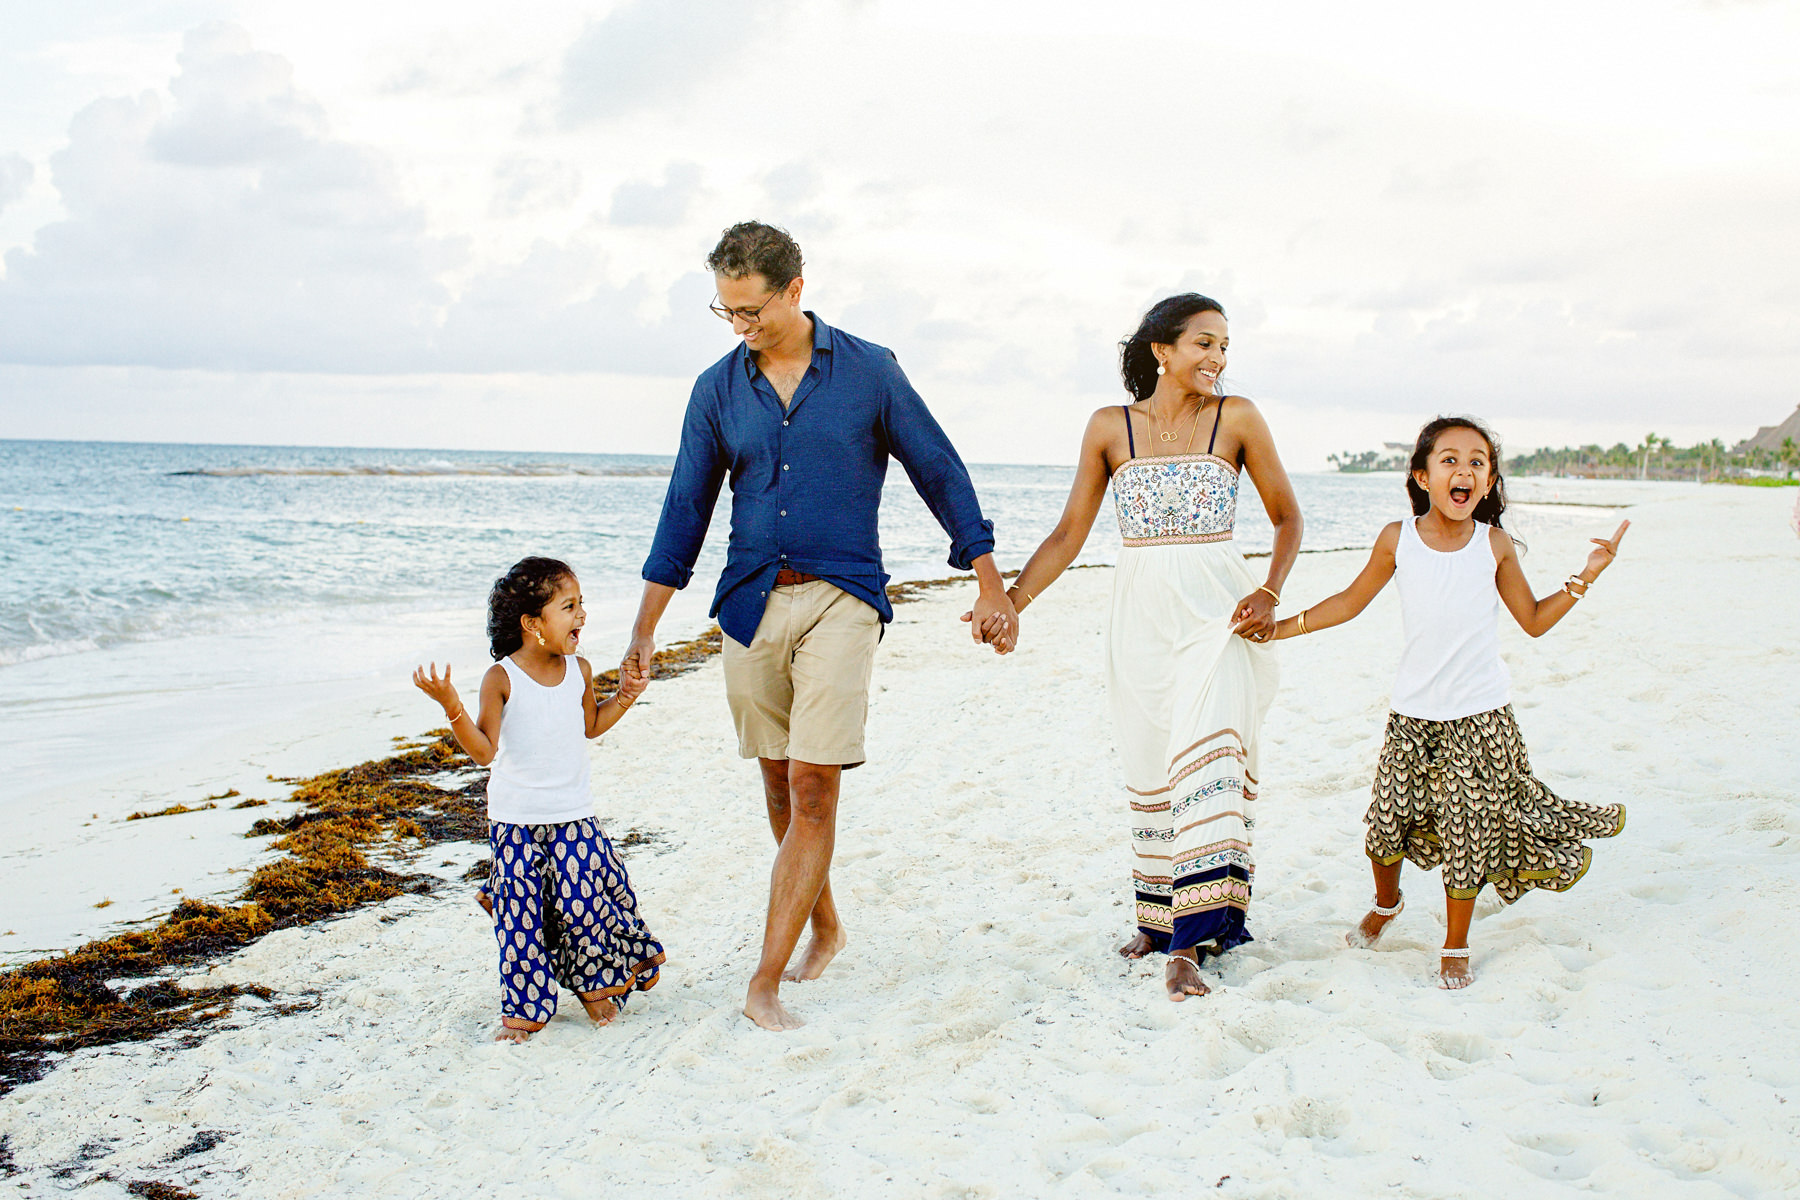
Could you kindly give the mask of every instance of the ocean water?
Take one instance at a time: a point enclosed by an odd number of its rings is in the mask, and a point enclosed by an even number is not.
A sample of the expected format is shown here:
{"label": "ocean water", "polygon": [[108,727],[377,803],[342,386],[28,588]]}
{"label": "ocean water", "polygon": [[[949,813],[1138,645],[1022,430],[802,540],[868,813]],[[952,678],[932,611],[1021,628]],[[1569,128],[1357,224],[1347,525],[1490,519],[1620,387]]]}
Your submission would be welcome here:
{"label": "ocean water", "polygon": [[[527,553],[561,557],[576,567],[594,610],[634,603],[672,459],[667,457],[0,441],[0,670],[32,660],[99,651],[124,644],[255,629],[306,618],[353,623],[402,620],[410,612],[479,607],[493,578]],[[996,522],[1003,565],[1016,568],[1061,513],[1072,467],[977,466],[971,468],[985,510]],[[1302,474],[1296,477],[1311,549],[1364,545],[1397,508],[1393,477]],[[897,580],[946,576],[946,539],[895,464],[883,506],[882,539],[887,570]],[[1252,488],[1244,489],[1239,540],[1249,550],[1267,550],[1272,534]],[[1111,562],[1119,543],[1109,509],[1103,511],[1081,561]],[[697,569],[695,588],[708,592],[724,559],[723,511]]]}

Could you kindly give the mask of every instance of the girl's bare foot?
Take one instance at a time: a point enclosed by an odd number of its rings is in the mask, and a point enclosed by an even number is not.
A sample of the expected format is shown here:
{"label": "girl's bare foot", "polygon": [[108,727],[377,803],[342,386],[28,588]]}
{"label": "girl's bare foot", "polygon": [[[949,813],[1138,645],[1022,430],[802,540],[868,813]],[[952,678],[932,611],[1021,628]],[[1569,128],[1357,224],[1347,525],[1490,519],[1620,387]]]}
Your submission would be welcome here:
{"label": "girl's bare foot", "polygon": [[587,1014],[596,1025],[605,1025],[611,1023],[619,1014],[619,1008],[611,998],[597,993],[592,996],[580,995],[581,1002]]}
{"label": "girl's bare foot", "polygon": [[544,1023],[525,1020],[524,1018],[503,1017],[501,1030],[495,1035],[494,1040],[498,1042],[525,1043],[532,1034],[544,1028]]}
{"label": "girl's bare foot", "polygon": [[1189,996],[1205,996],[1211,991],[1201,978],[1197,961],[1184,955],[1171,953],[1166,966],[1165,982],[1171,1001],[1182,1002]]}
{"label": "girl's bare foot", "polygon": [[840,927],[827,936],[815,931],[800,964],[787,968],[782,977],[784,981],[806,981],[820,978],[829,963],[847,943],[847,938]]}
{"label": "girl's bare foot", "polygon": [[1150,937],[1140,932],[1126,943],[1118,948],[1118,953],[1123,957],[1129,959],[1139,959],[1154,951],[1155,947]]}
{"label": "girl's bare foot", "polygon": [[1469,964],[1469,950],[1465,948],[1447,948],[1441,952],[1439,987],[1448,990],[1456,990],[1467,987],[1474,982],[1474,976]]}
{"label": "girl's bare foot", "polygon": [[493,904],[491,899],[485,889],[478,889],[475,894],[476,901],[483,910],[491,916],[493,915]]}
{"label": "girl's bare foot", "polygon": [[1357,929],[1346,934],[1346,944],[1356,948],[1365,948],[1375,944],[1389,923],[1398,917],[1404,908],[1404,897],[1401,893],[1393,906],[1381,906],[1379,896],[1372,902],[1373,906],[1360,922]]}

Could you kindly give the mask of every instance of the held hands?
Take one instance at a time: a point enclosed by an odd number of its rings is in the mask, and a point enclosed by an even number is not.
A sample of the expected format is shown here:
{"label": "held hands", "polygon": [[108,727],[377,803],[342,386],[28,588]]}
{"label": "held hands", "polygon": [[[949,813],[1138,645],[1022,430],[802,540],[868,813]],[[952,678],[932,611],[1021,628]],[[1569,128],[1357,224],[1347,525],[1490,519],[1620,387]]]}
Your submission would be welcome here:
{"label": "held hands", "polygon": [[1232,633],[1257,643],[1265,643],[1274,639],[1276,622],[1273,611],[1275,606],[1274,598],[1265,590],[1260,588],[1241,600],[1233,612]]}
{"label": "held hands", "polygon": [[424,666],[416,668],[412,677],[414,684],[443,707],[446,716],[452,718],[462,707],[458,693],[451,681],[451,667],[447,662],[441,680],[436,671],[435,663],[431,663],[429,673]]}
{"label": "held hands", "polygon": [[993,646],[996,654],[1004,655],[1015,650],[1020,629],[1020,617],[1010,598],[1003,592],[991,596],[985,589],[978,597],[972,609],[961,616],[959,620],[971,624],[971,635],[975,641]]}
{"label": "held hands", "polygon": [[646,689],[649,681],[655,648],[653,636],[639,636],[632,640],[620,664],[619,677],[619,690],[626,693],[629,698],[634,699]]}
{"label": "held hands", "polygon": [[636,659],[629,654],[621,666],[615,693],[624,700],[627,705],[635,702],[647,689],[649,681],[648,675],[634,670],[627,670],[628,666],[635,666]]}

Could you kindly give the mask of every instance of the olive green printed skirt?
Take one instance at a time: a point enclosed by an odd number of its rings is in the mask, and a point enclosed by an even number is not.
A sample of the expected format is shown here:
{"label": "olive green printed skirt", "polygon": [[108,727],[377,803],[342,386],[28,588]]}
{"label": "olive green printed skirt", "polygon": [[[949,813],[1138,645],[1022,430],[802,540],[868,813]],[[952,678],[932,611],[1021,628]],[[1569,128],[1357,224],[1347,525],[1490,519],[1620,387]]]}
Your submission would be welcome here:
{"label": "olive green printed skirt", "polygon": [[1487,883],[1509,904],[1533,887],[1563,892],[1580,880],[1590,866],[1592,851],[1583,840],[1615,836],[1625,827],[1624,805],[1596,805],[1563,799],[1534,777],[1510,704],[1502,708],[1450,721],[1433,721],[1390,713],[1365,821],[1367,854],[1386,866],[1405,859],[1424,869],[1441,866],[1445,891],[1453,898],[1473,899]]}

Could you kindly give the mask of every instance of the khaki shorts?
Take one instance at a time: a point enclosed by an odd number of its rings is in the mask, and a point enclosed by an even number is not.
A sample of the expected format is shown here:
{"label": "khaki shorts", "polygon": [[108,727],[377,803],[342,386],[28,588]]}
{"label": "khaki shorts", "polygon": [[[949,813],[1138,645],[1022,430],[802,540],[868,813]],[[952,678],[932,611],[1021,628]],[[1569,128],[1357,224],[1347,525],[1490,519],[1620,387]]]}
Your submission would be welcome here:
{"label": "khaki shorts", "polygon": [[773,588],[751,644],[746,648],[727,635],[723,641],[723,659],[728,701],[744,758],[793,759],[821,765],[856,765],[864,761],[864,733],[873,660],[881,629],[880,615],[869,605],[824,580]]}

